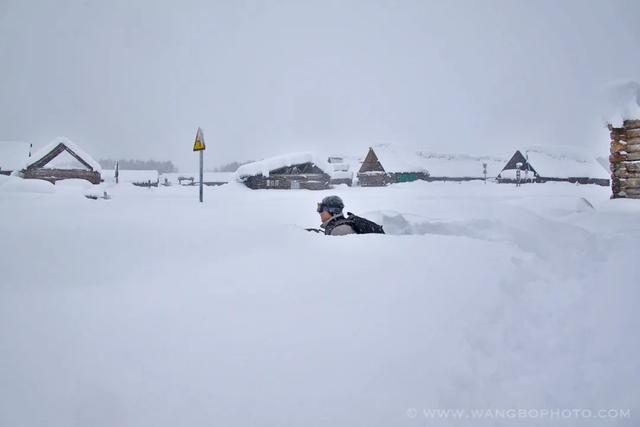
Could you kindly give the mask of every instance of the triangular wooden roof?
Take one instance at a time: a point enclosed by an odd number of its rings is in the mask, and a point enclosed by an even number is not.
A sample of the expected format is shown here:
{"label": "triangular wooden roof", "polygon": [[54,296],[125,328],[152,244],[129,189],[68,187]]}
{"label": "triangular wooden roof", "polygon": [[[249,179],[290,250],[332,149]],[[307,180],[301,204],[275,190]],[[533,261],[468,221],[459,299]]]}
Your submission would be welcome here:
{"label": "triangular wooden roof", "polygon": [[54,159],[59,155],[65,151],[73,157],[90,171],[93,171],[94,169],[91,164],[86,161],[79,155],[70,148],[63,142],[59,142],[56,146],[47,153],[35,161],[30,163],[26,169],[38,169],[43,168]]}
{"label": "triangular wooden roof", "polygon": [[518,150],[517,150],[510,160],[507,163],[501,171],[510,170],[517,170],[517,163],[522,163],[521,171],[527,170],[532,172],[537,175],[537,173],[531,165],[523,154]]}
{"label": "triangular wooden roof", "polygon": [[385,171],[376,154],[370,146],[367,156],[365,158],[359,171],[359,173],[372,172],[380,172],[384,173]]}

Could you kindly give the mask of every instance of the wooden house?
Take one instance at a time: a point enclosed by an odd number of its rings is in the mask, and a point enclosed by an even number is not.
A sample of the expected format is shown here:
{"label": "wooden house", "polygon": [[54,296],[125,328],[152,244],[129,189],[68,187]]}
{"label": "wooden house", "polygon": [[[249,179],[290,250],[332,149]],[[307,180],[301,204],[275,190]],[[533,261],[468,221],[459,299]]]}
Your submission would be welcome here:
{"label": "wooden house", "polygon": [[525,154],[518,150],[507,163],[497,177],[497,181],[501,183],[512,183],[517,181],[517,168],[520,163],[520,181],[541,183],[548,182],[566,182],[584,184],[592,184],[604,186],[608,186],[610,181],[607,172],[597,160],[595,155],[591,155],[580,148],[576,147],[558,145],[556,146],[533,146],[525,150]]}
{"label": "wooden house", "polygon": [[363,187],[368,187],[383,186],[387,185],[390,181],[389,175],[387,173],[379,160],[373,148],[369,147],[369,150],[357,174],[359,185]]}
{"label": "wooden house", "polygon": [[427,180],[429,176],[429,172],[425,166],[425,159],[421,158],[418,153],[402,149],[387,144],[376,146],[375,151],[371,146],[358,172],[358,178],[360,185],[365,187],[378,186],[382,186],[393,183],[409,182],[419,180]]}
{"label": "wooden house", "polygon": [[301,189],[318,190],[330,188],[330,181],[331,177],[327,172],[329,168],[324,161],[318,159],[310,153],[298,153],[294,154],[270,158],[257,162],[248,163],[238,168],[236,175],[237,180],[252,189]]}
{"label": "wooden house", "polygon": [[55,184],[56,181],[67,179],[83,179],[98,185],[101,181],[101,169],[99,164],[90,156],[69,140],[61,137],[54,140],[32,156],[19,168],[19,175],[26,179],[40,179],[48,181]]}
{"label": "wooden house", "polygon": [[513,183],[518,181],[518,170],[520,170],[520,181],[524,182],[528,181],[532,182],[536,180],[539,175],[531,165],[528,158],[523,155],[520,150],[517,150],[503,168],[497,177],[497,181],[501,183]]}

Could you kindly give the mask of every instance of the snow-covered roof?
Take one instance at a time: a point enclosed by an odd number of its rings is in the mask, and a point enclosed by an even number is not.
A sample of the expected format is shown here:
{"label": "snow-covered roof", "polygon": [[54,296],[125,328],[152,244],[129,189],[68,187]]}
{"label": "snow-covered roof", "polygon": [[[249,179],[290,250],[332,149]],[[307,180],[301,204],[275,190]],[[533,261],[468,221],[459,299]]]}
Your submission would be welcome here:
{"label": "snow-covered roof", "polygon": [[579,177],[609,179],[609,174],[598,162],[595,156],[591,152],[580,147],[558,145],[560,146],[531,146],[521,151],[523,155],[527,156],[531,165],[541,177],[551,177],[558,178]]}
{"label": "snow-covered roof", "polygon": [[341,158],[342,159],[340,163],[330,163],[330,167],[333,167],[334,171],[340,170],[346,166],[348,170],[356,172],[360,169],[363,158],[363,153],[359,152],[356,154],[351,154],[347,155],[343,154],[337,155],[330,155],[329,157]]}
{"label": "snow-covered roof", "polygon": [[440,153],[421,151],[416,151],[389,144],[380,144],[372,147],[386,172],[427,172],[434,177],[460,177],[483,178],[483,163],[487,163],[487,177],[496,177],[508,159],[506,156],[473,155],[469,154],[447,153]]}
{"label": "snow-covered roof", "polygon": [[258,175],[269,176],[270,171],[284,167],[311,162],[322,170],[327,172],[332,170],[331,166],[327,163],[327,156],[319,156],[314,153],[308,152],[302,152],[300,153],[292,153],[273,157],[243,165],[238,168],[236,172],[236,178],[240,180],[247,177]]}
{"label": "snow-covered roof", "polygon": [[11,171],[18,169],[29,159],[28,155],[29,151],[29,144],[18,141],[0,141],[0,170]]}
{"label": "snow-covered roof", "polygon": [[429,172],[432,177],[441,177],[480,178],[484,177],[483,170],[483,164],[487,163],[487,177],[494,177],[498,175],[508,160],[508,157],[496,156],[476,156],[467,154],[420,152],[419,155],[426,159]]}
{"label": "snow-covered roof", "polygon": [[404,172],[428,172],[428,165],[426,159],[418,154],[417,152],[390,144],[379,144],[372,147],[380,162],[385,171],[389,173]]}
{"label": "snow-covered roof", "polygon": [[345,172],[350,170],[350,164],[346,163],[330,163],[331,171],[336,172],[341,171]]}
{"label": "snow-covered roof", "polygon": [[353,179],[353,172],[351,171],[334,171],[330,173],[331,179]]}
{"label": "snow-covered roof", "polygon": [[615,127],[622,127],[624,120],[640,120],[640,84],[634,81],[627,81],[625,82],[617,82],[608,84],[605,88],[605,95],[603,117],[605,121]]}
{"label": "snow-covered roof", "polygon": [[100,173],[102,170],[98,162],[78,146],[66,137],[57,137],[36,152],[29,158],[22,162],[16,170],[22,170],[26,169],[33,164],[37,162],[47,155],[61,143],[71,150],[85,162],[90,165],[93,170]]}
{"label": "snow-covered roof", "polygon": [[[119,174],[118,181],[122,183],[138,183],[150,181],[155,183],[159,178],[159,174],[157,170],[127,170],[119,169]],[[102,179],[106,182],[115,182],[115,169],[103,169],[101,175]]]}

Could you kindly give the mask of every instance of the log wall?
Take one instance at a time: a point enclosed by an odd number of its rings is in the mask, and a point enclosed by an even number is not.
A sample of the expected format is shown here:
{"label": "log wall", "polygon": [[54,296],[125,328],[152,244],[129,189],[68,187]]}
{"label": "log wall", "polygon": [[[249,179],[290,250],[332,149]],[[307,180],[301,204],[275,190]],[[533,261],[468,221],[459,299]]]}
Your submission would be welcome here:
{"label": "log wall", "polygon": [[246,186],[252,189],[291,189],[294,182],[296,183],[299,189],[317,190],[321,190],[330,188],[330,176],[323,173],[321,174],[287,175],[279,174],[272,174],[268,177],[261,175],[249,176],[243,181]]}
{"label": "log wall", "polygon": [[48,169],[34,168],[23,171],[23,178],[28,179],[40,179],[48,181],[55,184],[56,181],[67,179],[84,179],[94,184],[100,184],[101,180],[101,176],[99,172],[95,171],[83,170]]}
{"label": "log wall", "polygon": [[610,147],[610,164],[611,176],[612,198],[629,198],[640,199],[640,120],[625,120],[622,128],[616,128],[610,125],[609,126],[611,140]]}

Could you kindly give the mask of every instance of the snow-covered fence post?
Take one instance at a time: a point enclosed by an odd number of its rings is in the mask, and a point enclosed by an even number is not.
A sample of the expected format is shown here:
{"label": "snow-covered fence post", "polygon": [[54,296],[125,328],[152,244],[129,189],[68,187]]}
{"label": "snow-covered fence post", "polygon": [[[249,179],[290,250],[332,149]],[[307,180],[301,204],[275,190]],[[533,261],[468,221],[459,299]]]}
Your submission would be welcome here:
{"label": "snow-covered fence post", "polygon": [[640,199],[640,120],[623,120],[623,126],[619,128],[608,125],[610,132],[611,141],[610,146],[610,162],[612,189],[612,198],[633,198]]}

